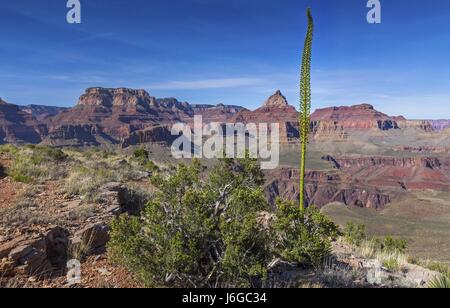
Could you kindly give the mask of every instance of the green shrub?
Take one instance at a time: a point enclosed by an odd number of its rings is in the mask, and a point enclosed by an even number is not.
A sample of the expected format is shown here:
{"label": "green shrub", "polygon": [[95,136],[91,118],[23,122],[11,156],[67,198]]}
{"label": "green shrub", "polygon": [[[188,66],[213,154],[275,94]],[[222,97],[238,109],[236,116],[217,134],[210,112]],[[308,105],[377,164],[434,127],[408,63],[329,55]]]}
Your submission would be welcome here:
{"label": "green shrub", "polygon": [[367,239],[366,230],[366,229],[365,225],[361,224],[356,224],[349,222],[346,226],[344,230],[344,238],[346,242],[352,245],[358,246],[359,247],[363,242],[363,241]]}
{"label": "green shrub", "polygon": [[267,275],[267,267],[271,260],[269,234],[257,223],[257,213],[268,210],[269,206],[259,185],[260,170],[254,167],[257,163],[248,158],[237,162],[223,159],[206,180],[201,177],[202,168],[198,162],[190,166],[180,165],[174,174],[167,177],[155,175],[151,181],[160,190],[146,207],[141,218],[123,216],[115,221],[112,226],[111,239],[108,250],[113,260],[128,267],[134,273],[148,286],[194,287],[251,287],[260,286]]}
{"label": "green shrub", "polygon": [[381,250],[381,251],[389,253],[404,253],[406,252],[407,244],[405,240],[401,239],[395,239],[389,236],[387,236],[380,242]]}
{"label": "green shrub", "polygon": [[153,162],[149,160],[150,161],[147,161],[144,165],[145,170],[152,172],[156,172],[159,171],[159,167]]}
{"label": "green shrub", "polygon": [[133,157],[146,171],[155,172],[159,171],[159,169],[157,165],[149,159],[149,152],[143,148],[139,148],[134,151],[133,156]]}
{"label": "green shrub", "polygon": [[3,144],[5,145],[0,145],[0,154],[4,154],[6,153],[13,154],[17,152],[18,151],[18,147],[14,145],[10,144]]}
{"label": "green shrub", "polygon": [[275,243],[276,251],[283,259],[289,262],[294,262],[305,265],[310,265],[319,266],[323,264],[323,260],[331,254],[331,242],[336,239],[339,234],[338,227],[315,207],[310,207],[303,211],[298,208],[294,203],[277,200],[276,220],[274,224],[274,228],[277,239]]}
{"label": "green shrub", "polygon": [[146,161],[149,157],[149,152],[143,148],[138,148],[140,149],[136,149],[133,153],[133,156],[134,158],[139,160]]}

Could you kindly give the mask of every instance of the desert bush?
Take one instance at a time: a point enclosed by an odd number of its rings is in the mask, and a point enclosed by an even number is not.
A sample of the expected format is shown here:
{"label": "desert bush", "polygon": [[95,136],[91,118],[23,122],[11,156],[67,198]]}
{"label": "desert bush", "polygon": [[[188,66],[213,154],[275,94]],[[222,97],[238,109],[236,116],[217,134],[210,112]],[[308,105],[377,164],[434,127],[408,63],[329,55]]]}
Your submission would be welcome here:
{"label": "desert bush", "polygon": [[16,153],[19,149],[17,146],[10,144],[2,144],[4,145],[0,145],[0,154],[4,154],[7,153],[12,154]]}
{"label": "desert bush", "polygon": [[450,277],[445,275],[440,275],[428,282],[427,287],[431,289],[450,289]]}
{"label": "desert bush", "polygon": [[224,160],[214,169],[206,180],[201,177],[202,168],[198,162],[190,166],[179,165],[176,172],[168,177],[155,175],[151,181],[159,190],[154,199],[149,202],[141,218],[123,216],[113,223],[111,237],[108,250],[113,260],[125,265],[131,270],[147,285],[153,286],[202,287],[242,287],[259,286],[266,276],[268,264],[271,260],[269,235],[257,224],[257,213],[270,209],[259,186],[260,170],[254,168],[255,162],[247,158],[235,163],[229,160]]}
{"label": "desert bush", "polygon": [[150,172],[154,172],[159,171],[159,167],[153,162],[149,159],[149,152],[143,148],[138,148],[140,149],[136,149],[133,153],[133,156],[134,160],[138,162],[140,166],[144,167],[145,170]]}
{"label": "desert bush", "polygon": [[345,242],[353,246],[357,247],[364,257],[371,257],[377,253],[398,253],[403,254],[406,252],[407,246],[406,240],[402,239],[397,239],[390,236],[387,236],[381,239],[377,238],[368,238],[365,225],[361,224],[355,224],[350,222],[346,226],[343,231],[344,237]]}
{"label": "desert bush", "polygon": [[278,199],[277,204],[276,219],[274,223],[274,229],[277,239],[275,244],[276,250],[283,260],[305,265],[313,265],[317,267],[323,264],[324,259],[330,255],[331,251],[331,242],[337,238],[339,234],[338,227],[315,207],[310,207],[305,210],[301,210],[291,202],[284,202]]}
{"label": "desert bush", "polygon": [[356,224],[349,222],[346,226],[344,230],[344,238],[346,242],[352,245],[359,246],[363,243],[363,241],[367,239],[366,230],[366,229],[365,225],[361,224]]}
{"label": "desert bush", "polygon": [[149,158],[149,152],[143,148],[138,148],[140,149],[136,149],[133,153],[133,157],[138,160],[145,161]]}
{"label": "desert bush", "polygon": [[158,166],[154,162],[149,160],[150,161],[147,161],[144,165],[144,169],[147,171],[152,172],[156,172],[160,170]]}
{"label": "desert bush", "polygon": [[406,252],[407,244],[405,240],[403,239],[396,239],[389,236],[388,236],[383,239],[379,241],[380,250],[384,252],[391,253],[396,253],[396,252],[400,253],[404,253]]}

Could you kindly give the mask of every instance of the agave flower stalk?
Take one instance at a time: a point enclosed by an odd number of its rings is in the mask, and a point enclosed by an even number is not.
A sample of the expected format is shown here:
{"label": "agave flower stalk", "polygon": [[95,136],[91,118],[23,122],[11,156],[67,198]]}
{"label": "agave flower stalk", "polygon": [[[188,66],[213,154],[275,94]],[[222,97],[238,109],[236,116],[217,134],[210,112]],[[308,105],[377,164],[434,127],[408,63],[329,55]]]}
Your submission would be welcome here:
{"label": "agave flower stalk", "polygon": [[306,160],[307,146],[309,141],[310,125],[311,101],[311,59],[314,27],[314,25],[311,9],[309,7],[307,11],[308,25],[302,58],[300,82],[300,116],[299,121],[301,149],[300,172],[300,209],[305,210],[305,186],[306,164]]}

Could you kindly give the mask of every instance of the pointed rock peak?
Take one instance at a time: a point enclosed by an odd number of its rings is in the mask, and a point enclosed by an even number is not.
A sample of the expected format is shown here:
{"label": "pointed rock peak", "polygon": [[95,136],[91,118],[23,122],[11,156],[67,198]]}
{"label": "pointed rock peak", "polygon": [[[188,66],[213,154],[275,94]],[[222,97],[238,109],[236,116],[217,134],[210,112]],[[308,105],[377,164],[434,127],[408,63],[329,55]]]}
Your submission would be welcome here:
{"label": "pointed rock peak", "polygon": [[6,103],[1,97],[0,99],[0,105],[7,105],[7,101]]}
{"label": "pointed rock peak", "polygon": [[284,107],[288,106],[288,103],[286,98],[282,93],[280,90],[277,90],[274,95],[273,95],[264,103],[263,107],[271,107],[269,108],[278,107]]}

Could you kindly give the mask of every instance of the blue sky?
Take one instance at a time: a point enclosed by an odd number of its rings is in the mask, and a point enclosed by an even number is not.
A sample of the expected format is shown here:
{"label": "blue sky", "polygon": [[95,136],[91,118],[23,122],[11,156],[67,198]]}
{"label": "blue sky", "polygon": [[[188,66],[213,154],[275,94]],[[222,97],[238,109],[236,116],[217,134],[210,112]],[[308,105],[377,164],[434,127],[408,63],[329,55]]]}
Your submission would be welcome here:
{"label": "blue sky", "polygon": [[298,100],[298,69],[306,26],[305,9],[311,5],[316,23],[313,59],[313,109],[326,106],[371,103],[382,111],[393,115],[402,114],[410,118],[450,118],[450,33],[448,23],[450,19],[450,0],[382,0],[382,25],[369,25],[366,20],[366,0],[86,0],[82,0],[82,25],[69,25],[66,21],[66,0],[1,0],[0,8],[0,97],[12,103],[72,106],[88,86],[144,88],[156,97],[173,97],[194,103],[221,103],[242,105],[249,108],[256,108],[277,89],[281,89],[294,106]]}

